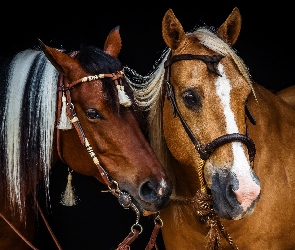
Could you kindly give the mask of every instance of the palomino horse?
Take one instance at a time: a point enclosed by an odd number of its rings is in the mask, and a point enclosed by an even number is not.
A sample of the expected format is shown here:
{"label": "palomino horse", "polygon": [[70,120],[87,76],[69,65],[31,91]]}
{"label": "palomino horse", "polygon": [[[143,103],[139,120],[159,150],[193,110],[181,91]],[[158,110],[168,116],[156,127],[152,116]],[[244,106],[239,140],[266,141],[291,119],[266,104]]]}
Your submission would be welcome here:
{"label": "palomino horse", "polygon": [[[165,42],[168,47],[156,63],[152,71],[144,77],[140,75],[133,69],[125,68],[125,73],[135,93],[138,104],[148,112],[150,142],[170,174],[174,187],[170,205],[161,211],[163,239],[167,250],[180,249],[219,249],[269,249],[273,250],[286,249],[295,249],[295,211],[294,207],[295,193],[295,113],[291,106],[270,91],[252,81],[248,70],[243,61],[232,48],[239,36],[241,25],[241,17],[239,9],[235,8],[221,26],[214,31],[205,27],[200,27],[189,33],[185,33],[183,27],[170,8],[166,13],[162,22],[162,34]],[[165,146],[170,150],[165,153]]]}
{"label": "palomino horse", "polygon": [[[118,198],[120,204],[125,208],[130,208],[136,212],[137,218],[135,226],[141,226],[138,222],[139,216],[155,213],[167,205],[172,189],[171,181],[167,177],[165,170],[148,143],[143,133],[139,113],[133,100],[132,92],[126,83],[120,62],[117,57],[121,49],[121,39],[118,26],[110,32],[105,42],[104,50],[91,46],[83,46],[79,52],[68,54],[60,50],[47,46],[40,41],[41,49],[28,49],[17,54],[8,62],[9,66],[1,66],[1,141],[2,151],[1,155],[0,238],[0,249],[25,249],[34,247],[30,243],[34,235],[33,222],[34,215],[38,208],[36,201],[37,184],[42,178],[48,195],[50,168],[60,159],[69,166],[69,182],[62,201],[65,205],[72,205],[76,203],[70,180],[72,171],[95,178],[106,185],[106,189]],[[33,194],[32,199],[28,198],[31,191]]]}

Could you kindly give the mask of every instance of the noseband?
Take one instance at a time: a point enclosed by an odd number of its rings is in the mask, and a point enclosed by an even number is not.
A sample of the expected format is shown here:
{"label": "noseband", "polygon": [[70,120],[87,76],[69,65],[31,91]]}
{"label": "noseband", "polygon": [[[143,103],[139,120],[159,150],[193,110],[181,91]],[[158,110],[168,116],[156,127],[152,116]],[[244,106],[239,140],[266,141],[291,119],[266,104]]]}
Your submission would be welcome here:
{"label": "noseband", "polygon": [[206,64],[209,71],[216,74],[216,75],[221,76],[220,72],[218,71],[217,66],[219,62],[224,56],[222,55],[212,55],[214,56],[202,55],[182,54],[171,56],[171,53],[164,65],[166,70],[165,74],[166,76],[165,82],[167,95],[170,102],[172,106],[174,118],[177,114],[187,134],[194,145],[199,154],[201,159],[205,161],[209,158],[212,153],[220,146],[234,141],[238,141],[243,143],[247,146],[249,157],[250,162],[253,162],[256,153],[255,146],[254,142],[247,136],[239,133],[235,133],[223,135],[215,139],[211,142],[206,145],[200,143],[191,130],[185,121],[178,108],[175,98],[175,96],[172,85],[170,83],[171,66],[174,62],[182,60],[201,60]]}

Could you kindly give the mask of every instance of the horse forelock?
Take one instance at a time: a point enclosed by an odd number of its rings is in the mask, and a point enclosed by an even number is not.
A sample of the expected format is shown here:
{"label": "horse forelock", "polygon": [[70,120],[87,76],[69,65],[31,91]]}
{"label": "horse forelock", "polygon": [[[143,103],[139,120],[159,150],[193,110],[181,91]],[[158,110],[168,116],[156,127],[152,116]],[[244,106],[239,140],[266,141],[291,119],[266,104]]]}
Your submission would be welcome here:
{"label": "horse forelock", "polygon": [[26,196],[31,189],[36,193],[36,187],[42,176],[44,178],[46,194],[49,195],[49,171],[51,166],[53,141],[54,135],[56,112],[57,72],[50,62],[46,58],[42,51],[29,49],[19,53],[13,58],[8,67],[6,72],[2,76],[1,84],[4,89],[2,93],[1,118],[2,120],[0,130],[2,150],[1,163],[2,180],[0,182],[1,188],[7,197],[3,199],[8,201],[13,212],[18,211],[23,218],[24,216]]}
{"label": "horse forelock", "polygon": [[250,86],[254,95],[255,95],[255,93],[252,84],[251,76],[248,68],[245,64],[243,60],[237,55],[236,51],[232,48],[225,42],[221,39],[213,32],[208,28],[204,27],[199,27],[201,28],[194,29],[196,30],[190,33],[187,33],[188,36],[192,36],[197,38],[200,42],[203,45],[209,49],[213,51],[222,55],[231,57],[232,59],[235,63],[243,77],[244,77]]}
{"label": "horse forelock", "polygon": [[[102,50],[94,46],[83,46],[79,52],[77,57],[83,69],[90,75],[105,74],[110,73],[114,73],[122,70],[122,65],[118,58],[116,58],[106,53]],[[109,78],[103,78],[102,80],[104,95],[107,96],[110,106],[114,111],[118,111],[122,112],[126,109],[120,107],[118,99],[116,86],[113,80]],[[124,89],[128,96],[133,100],[133,93],[129,85],[127,84],[125,79],[123,77],[122,82],[123,86],[124,84]]]}

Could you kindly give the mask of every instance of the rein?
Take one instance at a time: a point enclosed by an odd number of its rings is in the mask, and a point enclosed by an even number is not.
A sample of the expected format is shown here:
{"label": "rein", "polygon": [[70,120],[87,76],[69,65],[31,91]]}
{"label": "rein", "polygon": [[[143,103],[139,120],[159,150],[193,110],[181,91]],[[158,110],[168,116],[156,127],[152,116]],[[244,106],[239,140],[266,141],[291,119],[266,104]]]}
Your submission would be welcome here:
{"label": "rein", "polygon": [[[225,229],[219,218],[214,211],[212,204],[212,197],[208,192],[204,178],[203,171],[205,162],[217,148],[225,144],[235,141],[239,141],[247,146],[250,163],[253,163],[256,151],[254,142],[247,136],[239,133],[235,133],[223,135],[215,139],[211,142],[205,145],[203,144],[197,139],[184,119],[177,105],[172,85],[170,83],[171,65],[175,62],[182,60],[200,60],[205,63],[209,71],[221,77],[221,75],[217,68],[219,61],[225,56],[221,55],[212,55],[214,56],[203,55],[181,54],[172,56],[171,52],[164,65],[165,69],[165,83],[167,96],[172,106],[174,117],[178,116],[182,125],[193,144],[201,159],[198,166],[197,171],[200,182],[201,188],[196,194],[194,198],[190,199],[186,198],[182,199],[178,198],[173,201],[179,204],[193,205],[196,209],[201,222],[210,230],[207,235],[208,239],[208,245],[209,249],[219,249],[221,242],[221,236],[225,238],[228,243],[232,248],[237,250],[238,248],[234,243],[232,239]],[[255,121],[247,107],[245,105],[246,114],[250,117],[250,121],[255,125]]]}

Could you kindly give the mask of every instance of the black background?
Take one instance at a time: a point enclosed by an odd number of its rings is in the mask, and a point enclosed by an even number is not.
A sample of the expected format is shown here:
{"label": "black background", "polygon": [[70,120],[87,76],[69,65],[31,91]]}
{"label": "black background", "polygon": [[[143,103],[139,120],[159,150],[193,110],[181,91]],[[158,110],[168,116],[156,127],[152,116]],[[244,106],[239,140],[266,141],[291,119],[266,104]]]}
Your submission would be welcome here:
{"label": "black background", "polygon": [[171,8],[184,27],[184,31],[190,31],[197,25],[204,24],[217,27],[221,24],[235,7],[239,7],[242,17],[242,26],[241,33],[235,48],[250,70],[253,79],[262,85],[275,89],[280,89],[294,83],[295,76],[293,72],[294,66],[294,15],[293,8],[285,1],[263,4],[256,1],[184,1],[143,1],[133,4],[122,2],[83,1],[78,3],[70,2],[32,2],[24,1],[18,4],[6,2],[6,6],[2,8],[0,17],[1,37],[0,56],[11,52],[17,51],[38,45],[37,38],[41,39],[47,45],[58,48],[62,47],[69,50],[79,50],[80,44],[91,44],[102,48],[106,37],[112,28],[119,25],[123,44],[120,57],[123,64],[135,69],[141,74],[146,74],[151,70],[153,64],[165,47],[161,32],[161,22],[166,11]]}
{"label": "black background", "polygon": [[[165,46],[161,33],[161,21],[166,11],[171,8],[184,27],[185,31],[190,31],[196,26],[204,24],[217,27],[223,23],[234,7],[239,7],[242,17],[242,28],[238,41],[234,47],[249,68],[253,79],[260,84],[272,90],[279,90],[295,83],[294,65],[294,14],[290,5],[284,2],[263,4],[257,1],[209,1],[205,2],[185,1],[144,1],[131,4],[120,2],[83,1],[78,3],[71,2],[67,4],[63,2],[8,3],[2,8],[0,17],[1,37],[0,56],[3,57],[21,50],[38,46],[37,38],[41,39],[48,46],[70,50],[79,50],[80,45],[85,44],[95,45],[102,48],[106,37],[112,28],[119,25],[123,46],[119,57],[123,65],[127,65],[142,74],[146,74],[151,70],[154,63],[159,57]],[[123,209],[111,194],[99,192],[105,187],[92,178],[73,173],[73,182],[80,200],[79,204],[74,207],[64,207],[59,204],[60,195],[63,191],[67,182],[67,168],[61,164],[52,168],[51,185],[51,207],[48,218],[55,233],[64,250],[109,249],[114,249],[130,231],[130,227],[135,221],[135,215],[132,211]],[[152,218],[143,218],[142,223],[145,235],[140,235],[138,239],[131,245],[131,249],[144,249],[147,242],[153,226]],[[39,249],[56,249],[41,223],[35,242]],[[165,249],[159,236],[159,250]]]}

